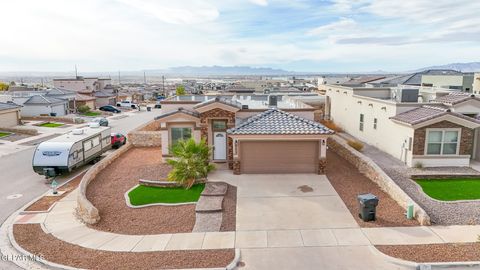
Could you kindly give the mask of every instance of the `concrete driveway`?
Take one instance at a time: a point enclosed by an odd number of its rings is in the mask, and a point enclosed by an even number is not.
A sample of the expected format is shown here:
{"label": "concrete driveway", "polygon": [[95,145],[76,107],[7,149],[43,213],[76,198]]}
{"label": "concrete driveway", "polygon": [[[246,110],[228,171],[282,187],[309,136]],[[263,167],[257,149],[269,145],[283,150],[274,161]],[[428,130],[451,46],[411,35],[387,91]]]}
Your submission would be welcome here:
{"label": "concrete driveway", "polygon": [[358,228],[357,224],[344,204],[328,180],[325,175],[305,174],[274,174],[256,175],[250,174],[235,176],[230,171],[220,170],[209,176],[210,180],[223,180],[238,187],[237,202],[237,231],[264,230],[297,230],[338,228]]}
{"label": "concrete driveway", "polygon": [[242,266],[237,269],[294,269],[301,270],[336,269],[415,269],[412,267],[399,265],[392,262],[374,248],[364,234],[330,183],[325,175],[303,174],[297,174],[233,175],[231,171],[220,168],[209,176],[209,181],[224,181],[237,187],[237,230],[235,242],[235,247],[241,249],[241,256]]}

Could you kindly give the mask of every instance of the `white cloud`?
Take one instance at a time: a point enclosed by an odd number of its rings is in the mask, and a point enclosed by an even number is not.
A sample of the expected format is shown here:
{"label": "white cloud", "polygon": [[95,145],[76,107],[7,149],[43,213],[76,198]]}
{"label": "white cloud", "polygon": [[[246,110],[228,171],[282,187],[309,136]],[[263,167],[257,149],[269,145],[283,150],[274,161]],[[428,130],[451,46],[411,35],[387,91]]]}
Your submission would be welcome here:
{"label": "white cloud", "polygon": [[268,1],[266,0],[248,0],[252,3],[260,6],[266,6],[268,5]]}
{"label": "white cloud", "polygon": [[166,1],[144,0],[118,0],[118,1],[143,12],[154,16],[158,19],[164,22],[174,24],[193,24],[212,21],[218,18],[219,12],[215,7],[205,2],[199,1]]}
{"label": "white cloud", "polygon": [[323,25],[312,29],[307,32],[308,35],[319,35],[330,34],[334,34],[341,31],[343,32],[348,31],[350,31],[357,26],[357,24],[354,19],[346,18],[341,18],[340,20],[333,22],[329,24]]}

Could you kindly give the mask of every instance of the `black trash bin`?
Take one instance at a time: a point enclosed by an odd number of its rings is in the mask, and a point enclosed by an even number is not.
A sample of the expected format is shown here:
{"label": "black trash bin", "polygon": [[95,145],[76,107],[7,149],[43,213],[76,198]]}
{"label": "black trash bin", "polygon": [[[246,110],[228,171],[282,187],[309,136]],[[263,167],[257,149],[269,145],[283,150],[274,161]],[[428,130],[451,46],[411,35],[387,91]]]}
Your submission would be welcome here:
{"label": "black trash bin", "polygon": [[370,193],[366,194],[361,194],[357,196],[357,197],[359,204],[359,216],[364,222],[373,221],[376,219],[376,207],[378,204],[378,198],[374,195]]}
{"label": "black trash bin", "polygon": [[57,116],[57,113],[52,112],[51,111],[50,116],[55,117]]}
{"label": "black trash bin", "polygon": [[149,106],[147,107],[147,111],[149,111],[150,112],[152,108]]}

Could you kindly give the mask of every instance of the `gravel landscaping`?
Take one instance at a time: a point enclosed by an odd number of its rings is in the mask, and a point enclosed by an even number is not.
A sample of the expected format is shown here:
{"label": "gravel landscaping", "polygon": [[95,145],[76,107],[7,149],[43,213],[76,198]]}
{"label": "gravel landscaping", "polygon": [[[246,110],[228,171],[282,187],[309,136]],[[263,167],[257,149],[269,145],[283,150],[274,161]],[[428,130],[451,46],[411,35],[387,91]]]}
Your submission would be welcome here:
{"label": "gravel landscaping", "polygon": [[439,244],[417,245],[396,245],[374,246],[380,251],[390,256],[406,260],[420,263],[437,262],[450,262],[473,261],[480,261],[480,243],[460,243],[456,244]]}
{"label": "gravel landscaping", "polygon": [[39,224],[17,224],[13,227],[15,239],[18,244],[31,253],[42,257],[51,262],[67,265],[73,267],[85,269],[174,269],[201,268],[217,268],[226,267],[234,258],[234,249],[206,250],[176,251],[146,252],[113,252],[88,249],[61,241],[49,234],[44,233]]}
{"label": "gravel landscaping", "polygon": [[44,196],[35,202],[28,206],[25,210],[26,211],[47,211],[53,204],[61,199],[67,195],[76,188],[79,184],[82,178],[85,173],[81,173],[81,174],[77,176],[73,179],[71,180],[67,183],[58,188],[58,191],[65,191],[64,193],[58,196]]}
{"label": "gravel landscaping", "polygon": [[121,156],[114,162],[97,175],[87,188],[87,197],[99,211],[101,219],[98,223],[89,226],[94,229],[122,234],[139,235],[149,234],[178,233],[191,232],[195,223],[195,205],[163,206],[156,206],[134,209],[127,206],[125,201],[124,194],[132,187],[137,184],[139,179],[149,179],[154,180],[166,177],[170,169],[169,165],[163,163],[161,152],[161,148],[150,148],[133,148]]}
{"label": "gravel landscaping", "polygon": [[480,224],[480,201],[464,202],[439,202],[428,197],[414,181],[410,179],[410,175],[414,174],[418,175],[423,174],[435,175],[450,174],[466,175],[471,174],[478,174],[478,172],[468,167],[448,167],[421,169],[409,168],[399,160],[387,154],[372,146],[365,144],[362,153],[369,157],[388,174],[397,185],[401,188],[417,203],[429,214],[432,224],[443,225],[458,225],[465,224],[469,225]]}
{"label": "gravel landscaping", "polygon": [[[354,166],[334,152],[329,150],[327,154],[327,170],[326,174],[330,182],[341,198],[344,202],[354,218],[361,227],[412,226],[419,226],[417,220],[408,220],[405,216],[405,210],[401,207],[387,194],[381,190],[379,186],[359,172]],[[377,208],[376,222],[365,222],[359,218],[358,214],[359,208],[357,198],[357,194],[370,193],[376,195],[379,199],[379,204]]]}

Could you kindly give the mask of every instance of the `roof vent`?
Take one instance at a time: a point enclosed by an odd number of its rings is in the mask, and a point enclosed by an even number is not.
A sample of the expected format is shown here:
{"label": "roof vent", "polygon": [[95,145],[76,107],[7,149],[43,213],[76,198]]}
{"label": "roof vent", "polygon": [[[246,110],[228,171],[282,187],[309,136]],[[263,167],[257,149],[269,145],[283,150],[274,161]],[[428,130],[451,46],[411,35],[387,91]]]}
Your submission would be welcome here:
{"label": "roof vent", "polygon": [[72,129],[72,134],[75,135],[81,135],[85,132],[84,131],[83,129],[74,129],[73,131]]}
{"label": "roof vent", "polygon": [[91,122],[93,123],[89,123],[89,127],[92,128],[99,128],[100,126],[101,125],[97,122]]}

